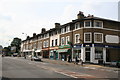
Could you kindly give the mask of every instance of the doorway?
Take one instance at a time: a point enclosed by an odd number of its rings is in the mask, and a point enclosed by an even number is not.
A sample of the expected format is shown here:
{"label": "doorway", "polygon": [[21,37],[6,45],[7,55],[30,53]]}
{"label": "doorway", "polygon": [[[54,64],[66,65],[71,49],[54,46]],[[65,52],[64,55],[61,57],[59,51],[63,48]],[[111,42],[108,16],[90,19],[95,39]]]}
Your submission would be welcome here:
{"label": "doorway", "polygon": [[90,62],[90,55],[91,49],[92,48],[89,47],[85,48],[85,60],[86,62]]}

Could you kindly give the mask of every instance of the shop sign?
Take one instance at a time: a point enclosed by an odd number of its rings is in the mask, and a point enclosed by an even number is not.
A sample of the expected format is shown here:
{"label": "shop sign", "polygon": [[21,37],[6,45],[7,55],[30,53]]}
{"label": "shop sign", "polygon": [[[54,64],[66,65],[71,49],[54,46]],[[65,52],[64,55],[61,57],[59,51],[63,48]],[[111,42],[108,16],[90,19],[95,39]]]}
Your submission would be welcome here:
{"label": "shop sign", "polygon": [[90,43],[86,44],[83,44],[83,47],[92,47],[92,44],[88,44]]}
{"label": "shop sign", "polygon": [[59,49],[71,48],[71,46],[69,45],[61,45],[63,46],[59,46]]}

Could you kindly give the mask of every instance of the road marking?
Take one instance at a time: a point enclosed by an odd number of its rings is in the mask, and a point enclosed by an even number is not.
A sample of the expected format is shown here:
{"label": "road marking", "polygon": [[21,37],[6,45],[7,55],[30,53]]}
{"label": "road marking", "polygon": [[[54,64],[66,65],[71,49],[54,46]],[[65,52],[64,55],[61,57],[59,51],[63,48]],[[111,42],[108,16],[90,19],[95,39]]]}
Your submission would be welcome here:
{"label": "road marking", "polygon": [[27,64],[31,64],[33,63],[29,63]]}
{"label": "road marking", "polygon": [[62,72],[54,71],[57,73],[65,75],[70,77],[77,78],[77,77],[70,75],[66,74]]}
{"label": "road marking", "polygon": [[91,75],[81,73],[69,71],[68,70],[64,70],[56,68],[44,66],[36,65],[36,66],[46,70],[50,70],[55,72],[61,74],[74,78],[97,78]]}

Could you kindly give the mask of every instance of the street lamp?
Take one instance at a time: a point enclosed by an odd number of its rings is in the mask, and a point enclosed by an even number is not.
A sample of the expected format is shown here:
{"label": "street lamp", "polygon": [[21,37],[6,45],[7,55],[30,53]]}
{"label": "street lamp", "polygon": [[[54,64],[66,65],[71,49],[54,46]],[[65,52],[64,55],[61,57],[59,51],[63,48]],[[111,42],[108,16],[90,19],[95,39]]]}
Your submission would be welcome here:
{"label": "street lamp", "polygon": [[24,34],[27,36],[29,36],[25,33],[21,33]]}

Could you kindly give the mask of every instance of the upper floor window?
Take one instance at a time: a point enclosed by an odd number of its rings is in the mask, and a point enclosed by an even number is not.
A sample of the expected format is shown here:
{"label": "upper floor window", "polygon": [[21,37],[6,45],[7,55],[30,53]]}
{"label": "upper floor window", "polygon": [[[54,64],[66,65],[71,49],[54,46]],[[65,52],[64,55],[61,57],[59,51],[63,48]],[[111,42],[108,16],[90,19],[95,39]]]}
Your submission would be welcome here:
{"label": "upper floor window", "polygon": [[101,33],[94,33],[94,42],[97,43],[103,43],[103,34]]}
{"label": "upper floor window", "polygon": [[64,33],[65,31],[65,29],[63,27],[61,30],[61,33]]}
{"label": "upper floor window", "polygon": [[91,43],[92,41],[92,37],[90,32],[86,32],[88,33],[84,33],[84,42],[87,43]]}
{"label": "upper floor window", "polygon": [[41,49],[42,47],[42,42],[39,41],[38,44],[38,49]]}
{"label": "upper floor window", "polygon": [[79,43],[80,41],[80,34],[75,34],[75,43]]}
{"label": "upper floor window", "polygon": [[43,42],[43,46],[45,49],[46,45],[46,41]]}
{"label": "upper floor window", "polygon": [[49,45],[48,39],[46,42],[46,47],[50,46]]}
{"label": "upper floor window", "polygon": [[75,29],[79,29],[80,27],[80,23],[75,23]]}
{"label": "upper floor window", "polygon": [[66,39],[66,46],[70,40],[70,36],[67,36]]}
{"label": "upper floor window", "polygon": [[54,40],[52,40],[52,46],[54,46]]}
{"label": "upper floor window", "polygon": [[66,28],[66,32],[69,32],[70,30],[70,26],[67,26]]}
{"label": "upper floor window", "polygon": [[61,45],[64,45],[65,41],[64,37],[62,37],[61,40]]}
{"label": "upper floor window", "polygon": [[55,39],[55,46],[57,46],[57,43],[58,39]]}
{"label": "upper floor window", "polygon": [[88,20],[84,22],[84,27],[91,27],[91,22],[92,21]]}
{"label": "upper floor window", "polygon": [[101,21],[94,21],[94,27],[102,28],[103,26],[103,22]]}
{"label": "upper floor window", "polygon": [[48,34],[47,32],[46,37],[49,37],[49,33]]}

